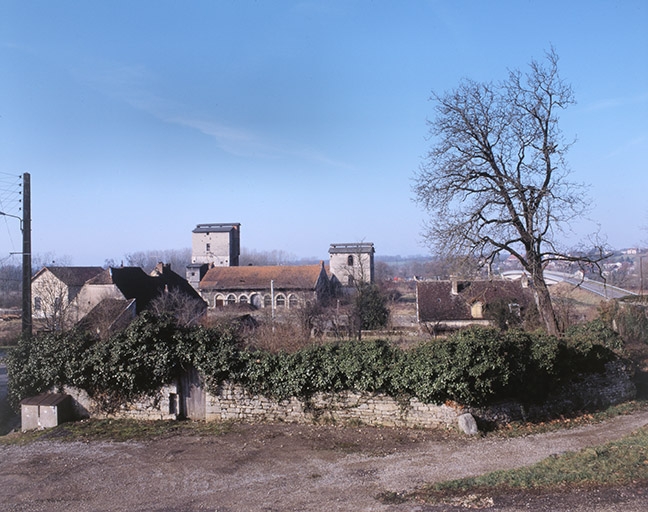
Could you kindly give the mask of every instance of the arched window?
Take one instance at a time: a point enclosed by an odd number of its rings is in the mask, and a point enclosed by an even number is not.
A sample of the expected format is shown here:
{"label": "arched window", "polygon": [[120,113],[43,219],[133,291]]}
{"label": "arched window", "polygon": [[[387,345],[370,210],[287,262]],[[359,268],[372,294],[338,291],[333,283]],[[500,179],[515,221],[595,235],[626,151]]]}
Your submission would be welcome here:
{"label": "arched window", "polygon": [[347,259],[347,265],[349,266],[353,266],[354,264],[354,260],[353,255],[349,255]]}
{"label": "arched window", "polygon": [[248,302],[248,296],[244,294],[239,297],[239,303],[243,304],[247,304]]}
{"label": "arched window", "polygon": [[294,294],[290,294],[289,297],[288,302],[289,308],[295,308],[298,306],[299,302],[298,297]]}
{"label": "arched window", "polygon": [[286,303],[286,299],[284,295],[282,294],[280,294],[276,296],[276,307],[281,307],[281,308],[285,307]]}
{"label": "arched window", "polygon": [[214,306],[217,307],[221,307],[224,305],[225,301],[224,295],[218,294],[215,297],[214,302]]}
{"label": "arched window", "polygon": [[226,300],[227,305],[233,305],[236,303],[236,299],[235,295],[231,294],[230,293],[227,297],[227,302]]}

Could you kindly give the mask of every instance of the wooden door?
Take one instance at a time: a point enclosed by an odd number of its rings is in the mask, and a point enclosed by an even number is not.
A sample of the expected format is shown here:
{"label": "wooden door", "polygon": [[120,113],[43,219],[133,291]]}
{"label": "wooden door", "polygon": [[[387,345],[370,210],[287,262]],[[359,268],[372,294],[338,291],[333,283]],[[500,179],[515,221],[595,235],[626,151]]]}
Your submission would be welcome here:
{"label": "wooden door", "polygon": [[199,420],[204,420],[206,416],[206,399],[205,394],[198,371],[192,366],[179,378],[179,393],[180,415],[186,419]]}

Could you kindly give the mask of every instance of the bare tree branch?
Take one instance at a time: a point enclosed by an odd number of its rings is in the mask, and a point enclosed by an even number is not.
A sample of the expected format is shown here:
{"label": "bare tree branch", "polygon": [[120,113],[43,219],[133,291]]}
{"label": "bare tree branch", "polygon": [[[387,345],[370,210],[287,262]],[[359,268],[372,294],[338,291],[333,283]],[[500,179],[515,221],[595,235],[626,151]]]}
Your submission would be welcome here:
{"label": "bare tree branch", "polygon": [[433,143],[414,180],[415,199],[430,213],[425,240],[441,255],[466,254],[490,261],[501,252],[511,253],[531,276],[539,312],[549,332],[557,334],[557,323],[543,274],[546,263],[560,259],[572,262],[598,263],[605,255],[603,244],[599,244],[598,256],[573,255],[557,249],[556,234],[572,221],[584,215],[589,208],[582,186],[570,181],[565,156],[572,143],[566,143],[558,126],[558,113],[575,102],[572,88],[559,77],[557,53],[551,48],[543,62],[531,61],[528,72],[510,71],[507,80],[497,84],[463,80],[455,90],[441,94],[432,94],[436,116],[428,125]]}

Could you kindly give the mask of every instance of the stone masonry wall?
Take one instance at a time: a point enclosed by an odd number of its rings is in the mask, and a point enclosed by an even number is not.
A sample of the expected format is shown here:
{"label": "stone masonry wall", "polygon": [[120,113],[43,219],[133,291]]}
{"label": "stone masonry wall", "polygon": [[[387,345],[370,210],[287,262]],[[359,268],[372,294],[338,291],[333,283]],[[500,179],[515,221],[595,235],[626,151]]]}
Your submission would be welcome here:
{"label": "stone masonry wall", "polygon": [[[307,399],[292,398],[279,401],[260,395],[249,393],[242,386],[226,381],[213,393],[206,393],[205,420],[210,421],[285,422],[306,424],[321,423],[339,424],[360,423],[366,425],[414,428],[432,428],[456,426],[461,415],[469,413],[480,421],[488,423],[503,423],[559,415],[594,407],[605,407],[633,399],[636,394],[631,367],[621,360],[607,364],[605,374],[587,376],[569,386],[543,404],[527,407],[515,402],[507,402],[483,408],[463,408],[457,405],[437,405],[423,403],[416,398],[398,400],[383,394],[353,392],[331,393],[319,393]],[[78,417],[125,417],[141,419],[176,419],[178,415],[178,390],[176,384],[163,387],[156,396],[128,406],[123,406],[111,416],[102,412],[94,401],[82,390],[66,387],[63,392],[72,395]]]}
{"label": "stone masonry wall", "polygon": [[122,405],[113,413],[109,414],[101,410],[98,404],[84,390],[72,387],[64,387],[63,392],[73,397],[73,406],[76,418],[104,418],[113,417],[146,420],[174,420],[178,418],[177,393],[177,386],[174,384],[165,386],[159,391],[155,397],[148,397],[129,405]]}
{"label": "stone masonry wall", "polygon": [[206,420],[277,421],[299,423],[361,423],[366,425],[432,428],[456,425],[458,416],[464,411],[445,405],[425,404],[414,398],[401,402],[387,395],[370,393],[346,392],[334,394],[330,393],[320,393],[302,401],[296,398],[279,401],[273,400],[267,397],[250,393],[240,386],[226,381],[218,389],[216,393],[207,395]]}

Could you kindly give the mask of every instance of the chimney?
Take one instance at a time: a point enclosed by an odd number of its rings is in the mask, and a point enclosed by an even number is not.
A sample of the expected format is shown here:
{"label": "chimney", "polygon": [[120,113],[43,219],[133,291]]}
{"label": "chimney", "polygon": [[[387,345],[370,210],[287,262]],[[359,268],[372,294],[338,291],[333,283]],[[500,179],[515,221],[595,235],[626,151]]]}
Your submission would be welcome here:
{"label": "chimney", "polygon": [[456,276],[452,276],[450,277],[451,283],[451,294],[454,295],[458,295],[458,279]]}

